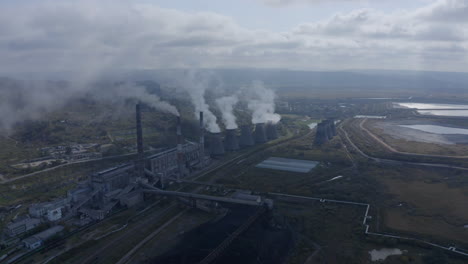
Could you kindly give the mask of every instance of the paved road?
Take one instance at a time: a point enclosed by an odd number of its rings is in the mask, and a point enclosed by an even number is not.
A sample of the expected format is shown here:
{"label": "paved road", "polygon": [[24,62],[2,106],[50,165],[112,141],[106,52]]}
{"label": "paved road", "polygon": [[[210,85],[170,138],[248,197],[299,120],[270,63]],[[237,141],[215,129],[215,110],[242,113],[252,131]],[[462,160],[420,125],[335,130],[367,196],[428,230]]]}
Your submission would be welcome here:
{"label": "paved road", "polygon": [[444,155],[428,154],[414,153],[399,151],[394,148],[386,143],[380,138],[374,134],[366,128],[365,128],[364,124],[367,120],[367,118],[361,121],[359,125],[360,129],[364,131],[383,146],[385,148],[389,151],[395,153],[402,155],[409,156],[419,157],[440,158],[448,158],[467,159],[468,157],[468,156],[456,156]]}
{"label": "paved road", "polygon": [[80,160],[81,161],[70,162],[53,167],[27,174],[8,179],[3,178],[3,180],[0,179],[0,184],[4,184],[12,182],[21,179],[26,178],[42,173],[49,171],[51,171],[59,168],[64,167],[75,164],[84,163],[95,161],[105,160],[110,159],[121,157],[132,156],[130,155],[134,155],[137,153],[129,153],[127,154],[118,155],[94,159]]}

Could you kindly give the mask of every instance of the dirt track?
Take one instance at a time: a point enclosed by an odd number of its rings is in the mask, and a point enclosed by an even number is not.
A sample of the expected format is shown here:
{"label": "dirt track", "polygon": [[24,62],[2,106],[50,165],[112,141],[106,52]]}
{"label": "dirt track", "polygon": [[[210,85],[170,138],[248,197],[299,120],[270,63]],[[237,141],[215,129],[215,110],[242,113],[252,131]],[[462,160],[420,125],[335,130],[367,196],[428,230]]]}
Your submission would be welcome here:
{"label": "dirt track", "polygon": [[468,156],[460,156],[440,155],[427,154],[413,153],[399,151],[394,148],[386,143],[381,139],[366,128],[365,128],[364,124],[367,120],[367,118],[362,120],[359,124],[360,129],[364,131],[386,149],[391,152],[402,155],[419,157],[438,158],[450,158],[467,159],[468,157]]}

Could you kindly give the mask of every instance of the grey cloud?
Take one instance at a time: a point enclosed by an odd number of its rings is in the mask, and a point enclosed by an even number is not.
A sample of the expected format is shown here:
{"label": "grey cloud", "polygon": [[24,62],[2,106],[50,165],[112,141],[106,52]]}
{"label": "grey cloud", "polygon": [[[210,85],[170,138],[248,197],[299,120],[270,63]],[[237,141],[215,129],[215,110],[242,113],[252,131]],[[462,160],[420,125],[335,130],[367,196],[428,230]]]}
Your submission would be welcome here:
{"label": "grey cloud", "polygon": [[[421,9],[389,14],[367,9],[338,14],[321,21],[301,24],[287,32],[260,31],[242,27],[231,18],[219,14],[203,12],[186,12],[161,8],[151,4],[142,5],[127,1],[58,1],[36,2],[26,6],[20,4],[0,10],[0,27],[0,72],[51,70],[74,70],[78,79],[92,79],[102,71],[124,68],[231,67],[279,67],[313,69],[318,68],[336,69],[342,67],[356,67],[377,68],[381,66],[375,59],[395,61],[392,67],[406,67],[414,60],[418,60],[419,52],[440,42],[453,46],[464,47],[468,46],[467,19],[460,16],[467,11],[464,1],[444,0]],[[447,56],[447,61],[457,65],[452,56]],[[447,16],[460,17],[459,19],[442,19]],[[348,59],[347,65],[340,62],[340,58]],[[279,3],[287,3],[292,1],[272,1]],[[463,60],[465,56],[458,56],[459,60]]]}

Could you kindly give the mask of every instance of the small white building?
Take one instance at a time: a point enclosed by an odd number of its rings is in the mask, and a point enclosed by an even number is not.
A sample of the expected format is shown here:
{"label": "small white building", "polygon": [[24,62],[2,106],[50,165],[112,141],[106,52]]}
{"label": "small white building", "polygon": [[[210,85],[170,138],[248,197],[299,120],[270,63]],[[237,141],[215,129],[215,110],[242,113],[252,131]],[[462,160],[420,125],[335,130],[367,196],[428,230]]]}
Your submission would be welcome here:
{"label": "small white building", "polygon": [[32,236],[23,240],[23,244],[25,248],[32,250],[38,248],[42,245],[42,241],[38,238],[34,236]]}

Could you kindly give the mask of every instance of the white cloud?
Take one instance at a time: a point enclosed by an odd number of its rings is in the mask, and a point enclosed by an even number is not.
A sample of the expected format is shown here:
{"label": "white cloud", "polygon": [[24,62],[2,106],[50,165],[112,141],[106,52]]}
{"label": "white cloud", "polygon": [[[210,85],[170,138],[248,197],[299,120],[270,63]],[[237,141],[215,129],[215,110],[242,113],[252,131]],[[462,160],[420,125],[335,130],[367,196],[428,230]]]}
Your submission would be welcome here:
{"label": "white cloud", "polygon": [[80,72],[79,78],[89,79],[101,71],[113,69],[194,67],[283,67],[305,69],[379,68],[384,67],[399,69],[409,68],[443,70],[466,70],[468,29],[467,2],[460,0],[442,0],[417,10],[410,10],[388,13],[367,9],[334,15],[321,21],[301,24],[286,32],[261,31],[241,26],[231,18],[220,14],[204,12],[190,12],[161,8],[152,4],[137,4],[127,1],[54,1],[38,2],[28,5],[11,5],[0,10],[0,72],[17,71],[48,71],[75,70]]}

